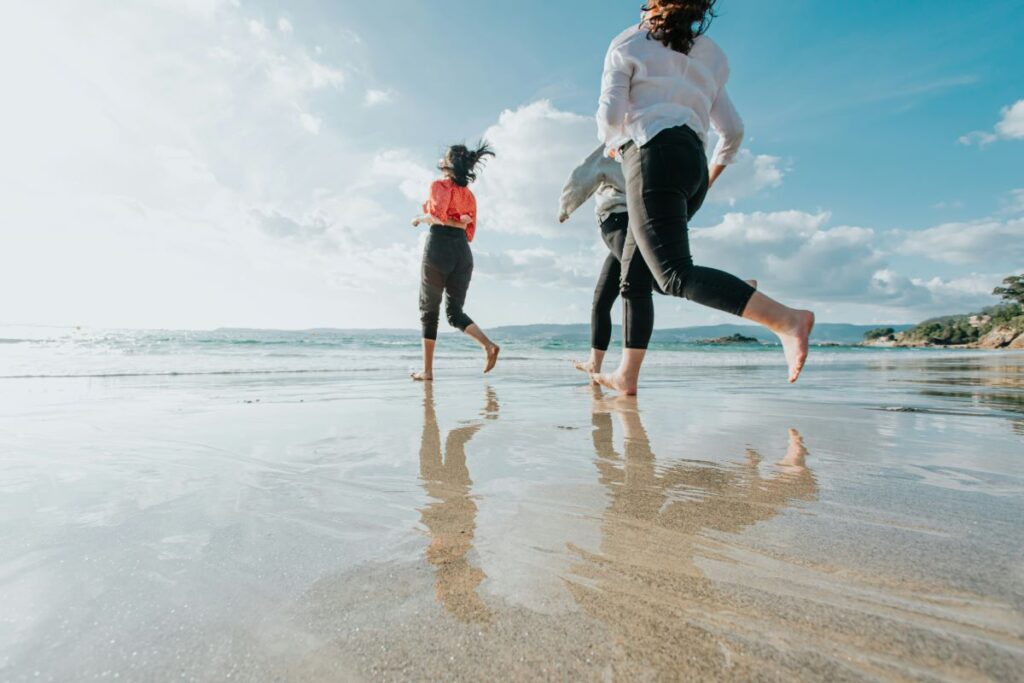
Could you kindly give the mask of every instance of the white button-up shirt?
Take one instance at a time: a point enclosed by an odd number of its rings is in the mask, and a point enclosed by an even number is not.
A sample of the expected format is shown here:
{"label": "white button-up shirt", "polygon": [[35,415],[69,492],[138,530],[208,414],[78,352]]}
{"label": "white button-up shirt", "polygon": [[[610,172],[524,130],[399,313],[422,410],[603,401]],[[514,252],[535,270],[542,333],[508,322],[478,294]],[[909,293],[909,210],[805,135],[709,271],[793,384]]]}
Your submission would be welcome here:
{"label": "white button-up shirt", "polygon": [[613,39],[606,56],[597,119],[600,139],[609,151],[631,140],[640,147],[666,128],[687,125],[695,131],[707,147],[709,126],[721,136],[710,163],[726,165],[734,161],[743,139],[743,123],[724,88],[730,72],[727,57],[719,46],[704,35],[698,37],[688,55],[676,51],[649,37],[647,29],[633,26]]}

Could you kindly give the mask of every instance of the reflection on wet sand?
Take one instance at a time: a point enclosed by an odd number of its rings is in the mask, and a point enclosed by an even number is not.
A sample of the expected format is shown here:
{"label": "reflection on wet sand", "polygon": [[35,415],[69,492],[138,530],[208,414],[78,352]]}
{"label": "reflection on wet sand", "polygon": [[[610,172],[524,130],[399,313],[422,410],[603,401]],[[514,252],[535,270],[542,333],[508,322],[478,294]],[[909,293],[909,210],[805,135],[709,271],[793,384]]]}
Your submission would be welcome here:
{"label": "reflection on wet sand", "polygon": [[[420,461],[420,480],[427,494],[433,501],[421,509],[421,520],[431,538],[425,557],[436,568],[435,591],[438,601],[455,617],[466,622],[491,620],[491,613],[475,591],[486,575],[480,568],[472,564],[466,555],[471,551],[476,527],[477,506],[471,493],[472,482],[467,464],[466,445],[483,426],[483,421],[454,429],[449,432],[442,447],[431,382],[424,384],[424,411]],[[483,416],[490,421],[497,418],[499,406],[495,392],[488,386]]]}
{"label": "reflection on wet sand", "polygon": [[[743,607],[735,594],[723,591],[707,577],[698,564],[700,559],[720,556],[719,545],[708,534],[715,532],[737,533],[758,522],[768,520],[796,501],[814,501],[818,492],[815,478],[805,464],[807,450],[798,431],[789,429],[789,446],[774,472],[766,477],[759,472],[761,455],[750,448],[743,462],[721,465],[708,462],[675,462],[659,468],[634,399],[594,400],[593,439],[600,482],[608,488],[609,502],[603,517],[599,552],[589,552],[569,544],[580,560],[573,568],[567,586],[586,614],[606,622],[617,634],[622,653],[619,673],[633,675],[644,669],[655,675],[756,675],[741,635],[749,628],[737,614]],[[625,439],[622,454],[614,450],[612,413],[618,419]]]}

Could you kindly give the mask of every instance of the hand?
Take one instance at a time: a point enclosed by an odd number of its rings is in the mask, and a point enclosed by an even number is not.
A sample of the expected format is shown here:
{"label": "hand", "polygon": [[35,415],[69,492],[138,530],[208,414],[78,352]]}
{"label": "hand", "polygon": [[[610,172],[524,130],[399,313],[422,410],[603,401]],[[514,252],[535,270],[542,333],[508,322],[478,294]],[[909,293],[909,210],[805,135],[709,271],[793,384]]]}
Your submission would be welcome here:
{"label": "hand", "polygon": [[411,223],[413,227],[418,227],[421,222],[421,217],[417,216],[418,217],[413,218],[411,222]]}
{"label": "hand", "polygon": [[472,222],[472,216],[471,216],[467,214],[462,214],[459,218],[459,222],[466,224]]}
{"label": "hand", "polygon": [[617,158],[618,150],[614,148],[613,147],[610,151],[609,149],[608,155],[611,159],[615,159]]}
{"label": "hand", "polygon": [[566,214],[563,213],[559,215],[558,220],[559,223],[564,223],[568,220],[569,216],[570,215]]}

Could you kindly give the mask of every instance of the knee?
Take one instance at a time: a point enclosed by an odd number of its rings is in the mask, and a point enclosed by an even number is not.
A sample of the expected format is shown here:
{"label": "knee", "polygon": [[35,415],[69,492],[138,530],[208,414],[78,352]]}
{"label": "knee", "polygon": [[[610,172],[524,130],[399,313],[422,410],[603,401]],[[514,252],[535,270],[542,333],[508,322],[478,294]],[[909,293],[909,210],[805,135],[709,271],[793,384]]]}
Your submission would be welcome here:
{"label": "knee", "polygon": [[642,278],[641,281],[625,279],[620,283],[620,293],[624,300],[634,301],[641,299],[652,299],[652,282],[647,278]]}
{"label": "knee", "polygon": [[472,322],[464,312],[461,307],[451,307],[451,306],[446,309],[446,317],[449,324],[463,332]]}

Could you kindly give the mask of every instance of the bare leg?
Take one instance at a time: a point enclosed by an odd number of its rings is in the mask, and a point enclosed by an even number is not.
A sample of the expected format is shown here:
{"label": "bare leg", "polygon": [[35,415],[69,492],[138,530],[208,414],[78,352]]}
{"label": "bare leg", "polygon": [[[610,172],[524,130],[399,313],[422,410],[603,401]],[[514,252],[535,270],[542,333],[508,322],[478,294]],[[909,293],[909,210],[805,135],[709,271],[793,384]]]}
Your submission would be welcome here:
{"label": "bare leg", "polygon": [[639,374],[647,349],[639,349],[625,348],[623,354],[622,360],[618,369],[613,373],[604,374],[596,373],[591,375],[592,380],[602,386],[629,396],[636,395]]}
{"label": "bare leg", "polygon": [[412,379],[418,381],[431,381],[433,378],[433,363],[436,340],[423,338],[422,343],[423,351],[424,369],[420,372],[415,372],[411,374]]}
{"label": "bare leg", "polygon": [[589,361],[573,361],[574,368],[582,372],[587,373],[592,375],[601,372],[603,362],[606,352],[592,347],[591,351]]}
{"label": "bare leg", "polygon": [[500,350],[499,346],[490,340],[479,326],[474,323],[465,328],[465,333],[476,341],[485,351],[486,355],[485,374],[493,369],[497,361]]}
{"label": "bare leg", "polygon": [[[609,389],[617,391],[628,396],[636,395],[640,370],[646,353],[645,349],[630,349],[626,348],[619,367],[614,373],[602,374],[600,370],[600,365],[590,373],[593,382]],[[756,289],[757,285],[757,280],[745,281]],[[585,371],[581,364],[577,363],[577,368]]]}
{"label": "bare leg", "polygon": [[749,301],[742,315],[746,319],[760,323],[775,333],[782,344],[789,369],[789,383],[795,382],[803,369],[808,353],[808,339],[814,325],[815,317],[811,311],[792,309],[759,292],[755,292]]}

